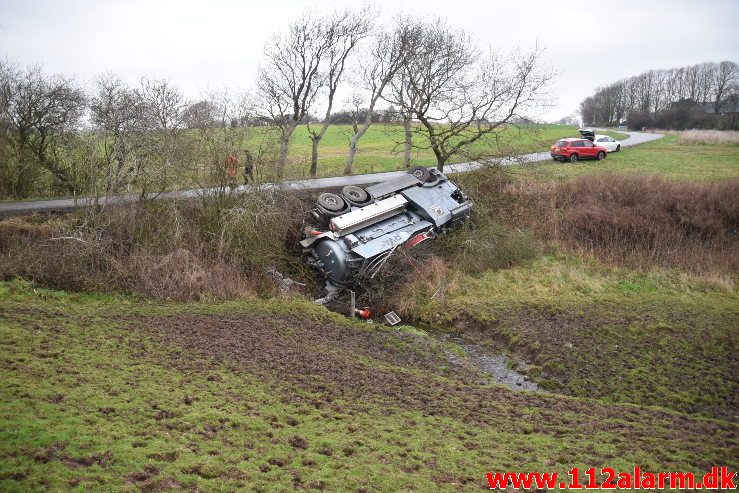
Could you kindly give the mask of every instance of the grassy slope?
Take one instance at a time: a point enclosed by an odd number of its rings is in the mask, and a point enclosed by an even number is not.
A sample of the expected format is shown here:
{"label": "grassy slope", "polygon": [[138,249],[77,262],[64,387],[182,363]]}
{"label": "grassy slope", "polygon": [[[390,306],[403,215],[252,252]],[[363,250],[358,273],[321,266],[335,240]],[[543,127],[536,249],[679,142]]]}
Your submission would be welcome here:
{"label": "grassy slope", "polygon": [[[37,490],[93,491],[164,490],[172,487],[213,491],[291,491],[302,488],[336,491],[396,490],[453,491],[483,487],[484,473],[503,470],[564,471],[573,466],[608,466],[627,471],[635,464],[652,471],[681,470],[700,472],[714,464],[736,465],[736,425],[647,408],[483,387],[462,370],[451,370],[439,350],[411,335],[352,325],[305,302],[254,301],[219,305],[191,304],[152,305],[134,300],[72,296],[14,284],[0,284],[0,344],[2,348],[2,405],[0,409],[0,488],[6,491]],[[238,360],[238,352],[227,351],[210,360],[196,351],[211,352],[232,329],[247,331],[260,320],[260,312],[270,313],[276,323],[268,330],[281,355],[295,345],[308,356],[323,355],[333,364],[323,373],[305,375],[300,358],[281,362],[277,371],[269,373],[269,360],[262,358],[263,367]],[[195,319],[204,337],[198,349],[178,335]],[[238,337],[245,350],[271,350],[257,341]],[[352,389],[338,385],[347,371],[360,385]]]}
{"label": "grassy slope", "polygon": [[717,145],[681,145],[678,134],[668,134],[663,138],[631,148],[626,148],[618,153],[610,153],[605,161],[586,161],[575,163],[538,163],[513,168],[512,171],[538,180],[549,181],[564,181],[578,175],[607,172],[630,173],[652,173],[679,180],[708,182],[739,178],[739,146]]}
{"label": "grassy slope", "polygon": [[[546,386],[563,393],[619,401],[663,406],[697,414],[739,419],[736,343],[739,335],[739,298],[736,291],[736,273],[726,272],[726,279],[704,280],[678,272],[640,272],[606,266],[597,261],[563,252],[540,259],[531,265],[474,276],[458,276],[446,300],[450,307],[444,317],[446,323],[487,343],[511,351],[515,358],[535,365],[529,372]],[[537,181],[564,181],[583,174],[608,173],[655,173],[672,179],[708,182],[739,178],[739,146],[681,146],[678,135],[668,135],[662,139],[609,155],[607,161],[511,167],[511,171]],[[438,305],[428,302],[430,295],[422,285],[415,294],[427,322],[437,322]]]}
{"label": "grassy slope", "polygon": [[494,347],[509,351],[516,359],[535,365],[527,372],[546,387],[565,394],[646,405],[656,405],[701,415],[737,420],[739,378],[737,372],[736,342],[739,336],[739,297],[732,286],[720,280],[700,281],[678,272],[643,273],[605,266],[596,261],[561,254],[540,258],[530,265],[473,276],[460,276],[450,284],[446,311],[441,314],[437,303],[426,301],[431,295],[419,286],[418,301],[422,306],[422,318],[429,322],[446,324]]}

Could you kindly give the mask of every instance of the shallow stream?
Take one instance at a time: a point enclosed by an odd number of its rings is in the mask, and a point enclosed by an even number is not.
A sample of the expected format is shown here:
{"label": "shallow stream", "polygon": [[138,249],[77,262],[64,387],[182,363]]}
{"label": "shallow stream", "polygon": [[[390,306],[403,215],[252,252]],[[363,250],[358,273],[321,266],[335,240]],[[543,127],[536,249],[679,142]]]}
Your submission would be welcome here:
{"label": "shallow stream", "polygon": [[543,391],[536,383],[527,380],[525,375],[509,367],[509,358],[471,340],[459,335],[435,331],[428,331],[429,335],[442,342],[455,344],[464,350],[467,354],[465,360],[469,363],[483,372],[488,383],[504,385],[514,390]]}

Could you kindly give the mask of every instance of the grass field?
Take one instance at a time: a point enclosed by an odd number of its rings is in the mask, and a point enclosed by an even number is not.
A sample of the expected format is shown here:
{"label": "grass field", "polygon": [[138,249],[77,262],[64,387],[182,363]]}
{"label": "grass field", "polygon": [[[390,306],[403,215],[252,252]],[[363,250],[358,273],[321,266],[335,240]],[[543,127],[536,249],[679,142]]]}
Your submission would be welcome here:
{"label": "grass field", "polygon": [[[546,125],[538,127],[510,127],[501,132],[496,143],[482,140],[469,151],[473,156],[461,155],[452,159],[448,164],[467,161],[477,154],[499,156],[545,151],[559,138],[579,135],[577,127],[557,125]],[[355,160],[353,174],[359,174],[396,170],[403,169],[403,146],[404,132],[402,126],[394,125],[372,125],[359,143],[357,156]],[[318,176],[335,176],[343,174],[348,148],[352,135],[351,126],[345,125],[330,126],[319,146]],[[311,143],[307,129],[301,126],[296,129],[290,148],[288,176],[292,178],[307,177],[310,167]],[[431,149],[413,149],[411,165],[436,166],[436,160]],[[414,145],[425,146],[425,140],[418,133],[423,131],[421,127],[414,127]],[[629,138],[626,134],[608,131],[608,134],[620,139]]]}
{"label": "grass field", "polygon": [[651,408],[511,390],[478,384],[479,377],[446,358],[452,348],[413,334],[355,325],[308,302],[269,300],[222,304],[155,304],[137,299],[64,294],[16,282],[0,284],[0,344],[2,348],[2,403],[0,410],[0,488],[4,491],[161,491],[179,489],[206,491],[400,491],[459,491],[485,488],[485,472],[510,471],[566,471],[572,467],[607,466],[628,471],[637,464],[647,471],[688,471],[701,473],[718,464],[736,468],[737,425]]}
{"label": "grass field", "polygon": [[[247,148],[257,157],[260,149],[265,150],[264,163],[257,163],[254,175],[261,182],[271,182],[277,180],[275,163],[277,152],[277,134],[274,128],[264,127],[227,129],[225,136],[220,129],[206,138],[197,130],[187,130],[181,136],[188,147],[226,154]],[[508,156],[548,150],[549,146],[563,136],[578,136],[578,127],[555,125],[504,127],[495,137],[489,136],[475,144],[463,154],[451,158],[448,164],[468,161],[484,157]],[[403,169],[403,127],[398,125],[372,125],[360,140],[352,174],[363,174]],[[166,190],[179,190],[218,186],[219,182],[213,169],[221,170],[220,164],[214,167],[214,155],[210,152],[191,152],[184,162],[179,162],[168,171]],[[349,144],[353,133],[351,125],[331,125],[320,143],[317,177],[343,176]],[[290,146],[284,179],[304,179],[309,177],[312,146],[309,133],[304,125],[295,130]],[[435,166],[437,162],[432,151],[426,148],[413,148],[411,165]],[[427,145],[420,125],[414,128],[414,145],[421,146]],[[50,200],[73,197],[71,195],[48,197],[38,193],[22,201]],[[629,138],[624,134],[612,131],[606,133],[620,139]],[[141,191],[133,184],[125,193],[135,194]],[[239,169],[237,181],[240,185],[244,181],[243,169]],[[219,152],[211,149],[214,145],[223,147]],[[16,202],[12,198],[0,202]],[[220,144],[214,144],[213,139]]]}
{"label": "grass field", "polygon": [[563,163],[545,162],[513,167],[511,171],[539,181],[564,181],[576,176],[597,173],[625,173],[656,174],[672,179],[699,182],[711,182],[739,178],[739,145],[690,145],[681,143],[680,134],[667,134],[663,138],[630,148],[626,148],[618,153],[610,153],[604,161],[583,161],[575,163]]}

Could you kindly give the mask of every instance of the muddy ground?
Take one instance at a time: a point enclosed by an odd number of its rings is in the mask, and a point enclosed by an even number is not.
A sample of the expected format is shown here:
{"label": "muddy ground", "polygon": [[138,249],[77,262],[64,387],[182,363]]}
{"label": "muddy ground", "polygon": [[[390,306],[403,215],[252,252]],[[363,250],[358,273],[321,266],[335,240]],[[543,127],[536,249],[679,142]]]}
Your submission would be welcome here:
{"label": "muddy ground", "polygon": [[[205,372],[226,367],[231,371],[255,375],[319,396],[308,398],[292,392],[284,396],[289,399],[310,399],[309,405],[358,412],[373,404],[387,404],[389,414],[396,408],[420,411],[427,415],[441,415],[482,425],[519,423],[522,433],[534,432],[558,436],[586,436],[595,432],[614,431],[635,448],[652,446],[654,440],[674,438],[673,427],[678,427],[686,437],[720,436],[730,429],[720,422],[700,421],[654,409],[610,406],[596,401],[580,401],[538,394],[514,392],[502,387],[481,385],[480,375],[453,364],[445,357],[442,349],[431,340],[411,334],[355,328],[317,322],[311,323],[294,316],[241,315],[237,316],[181,315],[175,317],[148,319],[144,326],[168,343],[182,348],[170,363],[183,370]],[[540,416],[532,431],[525,417],[534,406]],[[654,427],[648,434],[644,434],[644,425]],[[415,373],[408,368],[423,370]]]}
{"label": "muddy ground", "polygon": [[278,303],[253,311],[194,304],[166,306],[89,304],[76,300],[63,303],[43,302],[38,309],[24,299],[0,308],[0,371],[7,386],[0,390],[0,490],[161,491],[176,489],[199,491],[465,491],[485,488],[484,472],[502,470],[567,470],[575,465],[612,466],[639,464],[652,469],[701,471],[717,464],[736,464],[737,425],[723,421],[701,419],[656,408],[622,405],[489,385],[479,372],[448,357],[452,348],[429,337],[363,324],[353,324],[305,304],[286,312]]}

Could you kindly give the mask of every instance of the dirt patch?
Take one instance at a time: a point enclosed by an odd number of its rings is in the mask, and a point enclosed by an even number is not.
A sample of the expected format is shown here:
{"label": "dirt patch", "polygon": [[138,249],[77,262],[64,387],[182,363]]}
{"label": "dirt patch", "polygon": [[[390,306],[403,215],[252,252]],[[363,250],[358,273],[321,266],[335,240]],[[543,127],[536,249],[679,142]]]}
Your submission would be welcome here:
{"label": "dirt patch", "polygon": [[88,456],[78,457],[67,456],[62,459],[63,464],[72,469],[78,469],[84,467],[89,467],[96,464],[105,467],[112,461],[113,458],[110,450],[102,453],[95,453]]}
{"label": "dirt patch", "polygon": [[306,440],[305,439],[301,437],[296,435],[288,439],[288,443],[293,447],[297,449],[303,449],[301,450],[307,449],[308,445]]}
{"label": "dirt patch", "polygon": [[64,451],[68,445],[68,442],[57,442],[47,447],[33,450],[27,452],[28,457],[36,462],[46,463],[59,457],[60,453]]}
{"label": "dirt patch", "polygon": [[141,491],[148,492],[169,491],[183,489],[183,484],[173,478],[156,478],[162,473],[157,467],[151,464],[144,465],[144,470],[130,474],[124,477],[124,483],[127,485],[136,485]]}

